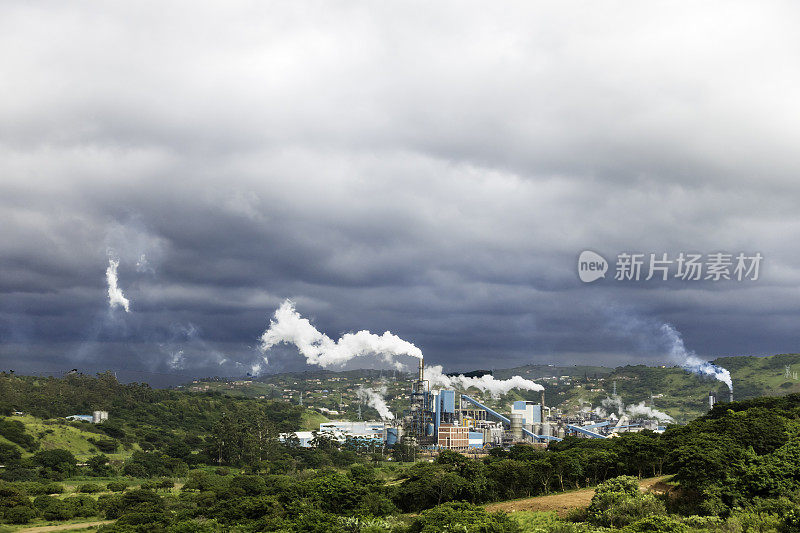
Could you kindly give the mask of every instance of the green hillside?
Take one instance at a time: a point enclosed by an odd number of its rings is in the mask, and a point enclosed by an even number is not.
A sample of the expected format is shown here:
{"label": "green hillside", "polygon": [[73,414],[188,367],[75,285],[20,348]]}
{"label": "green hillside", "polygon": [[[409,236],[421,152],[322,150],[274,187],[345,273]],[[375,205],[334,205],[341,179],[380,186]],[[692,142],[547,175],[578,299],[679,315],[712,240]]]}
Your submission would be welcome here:
{"label": "green hillside", "polygon": [[[596,407],[615,390],[625,404],[637,404],[644,401],[653,407],[670,415],[678,422],[685,423],[708,411],[708,393],[714,391],[719,401],[728,401],[728,389],[724,384],[711,378],[689,373],[678,367],[636,365],[611,368],[601,366],[525,365],[520,367],[494,370],[492,375],[501,380],[518,374],[544,385],[547,404],[569,414],[590,406]],[[311,409],[338,411],[334,418],[357,419],[359,415],[358,387],[386,388],[384,398],[394,413],[401,414],[408,406],[408,393],[412,374],[370,370],[339,372],[321,370],[268,376],[259,379],[199,381],[185,387],[190,390],[222,392],[227,395],[256,398],[271,398],[297,404],[302,394],[304,405]],[[714,362],[732,372],[735,400],[741,400],[765,395],[778,396],[800,391],[800,379],[795,378],[794,372],[800,372],[800,354],[783,354],[767,357],[741,356],[720,358]],[[504,397],[494,398],[471,389],[469,393],[481,399],[490,406],[507,412],[512,401],[521,399],[539,402],[540,392],[514,390]],[[363,418],[377,418],[378,412],[362,403],[360,413]]]}

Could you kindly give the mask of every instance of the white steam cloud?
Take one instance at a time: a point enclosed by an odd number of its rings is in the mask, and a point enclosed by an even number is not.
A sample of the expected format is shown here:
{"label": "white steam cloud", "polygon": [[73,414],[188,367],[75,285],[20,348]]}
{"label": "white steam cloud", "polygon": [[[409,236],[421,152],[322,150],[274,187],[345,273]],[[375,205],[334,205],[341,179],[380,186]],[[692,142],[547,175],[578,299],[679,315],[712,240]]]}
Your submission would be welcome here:
{"label": "white steam cloud", "polygon": [[388,406],[383,398],[387,391],[387,386],[382,386],[378,391],[371,388],[360,387],[356,392],[360,400],[378,411],[382,419],[387,420],[392,420],[395,418]]}
{"label": "white steam cloud", "polygon": [[648,406],[643,401],[638,404],[632,404],[627,406],[624,413],[631,417],[640,417],[655,419],[662,422],[673,422],[674,420],[672,417],[665,413]]}
{"label": "white steam cloud", "polygon": [[615,410],[618,415],[624,415],[624,404],[619,396],[615,396],[614,398],[607,397],[601,401],[602,406],[606,409]]}
{"label": "white steam cloud", "polygon": [[517,375],[507,380],[498,380],[489,374],[478,377],[467,377],[463,375],[449,376],[444,374],[440,365],[434,365],[427,367],[425,376],[429,381],[431,385],[446,388],[458,388],[462,389],[475,388],[487,393],[494,397],[506,394],[511,390],[515,389],[539,391],[544,390],[543,386]]}
{"label": "white steam cloud", "polygon": [[[398,356],[409,356],[420,359],[424,358],[421,350],[411,343],[405,341],[388,331],[380,336],[365,330],[343,335],[337,342],[320,332],[306,319],[301,317],[290,300],[285,300],[276,311],[267,330],[262,334],[260,349],[265,353],[272,347],[280,343],[293,343],[305,358],[307,363],[327,367],[333,365],[340,365],[355,358],[372,355],[378,356],[398,370],[406,370],[405,365],[395,359]],[[432,386],[467,389],[473,387],[496,396],[508,393],[512,388],[537,391],[544,390],[542,386],[519,376],[515,376],[507,380],[498,380],[489,374],[481,377],[449,376],[444,374],[440,365],[433,365],[426,368],[426,377]]]}
{"label": "white steam cloud", "polygon": [[320,332],[306,319],[301,317],[291,300],[285,300],[276,311],[268,329],[262,334],[260,349],[265,352],[275,345],[281,343],[293,343],[306,359],[307,363],[324,367],[342,364],[354,358],[373,355],[378,356],[399,370],[405,367],[393,359],[397,356],[404,355],[422,359],[422,351],[412,344],[399,338],[388,331],[381,335],[377,335],[365,330],[343,335],[337,342]]}
{"label": "white steam cloud", "polygon": [[731,392],[733,391],[731,374],[728,370],[698,358],[695,353],[686,349],[682,338],[679,332],[672,326],[664,323],[661,327],[661,331],[669,344],[670,354],[676,361],[680,361],[680,365],[685,370],[700,375],[705,375],[710,376],[726,384]]}
{"label": "white steam cloud", "polygon": [[609,411],[615,411],[619,417],[626,415],[632,418],[642,418],[655,419],[661,422],[674,422],[674,420],[670,415],[646,405],[645,400],[637,404],[632,404],[625,406],[621,398],[617,396],[612,398],[608,397],[601,401],[602,407],[596,407],[593,412],[603,418],[609,418]]}
{"label": "white steam cloud", "polygon": [[108,289],[109,305],[112,310],[118,307],[122,307],[126,312],[130,313],[130,302],[124,295],[118,284],[118,279],[117,270],[119,265],[119,261],[109,257],[109,264],[106,273],[106,278]]}

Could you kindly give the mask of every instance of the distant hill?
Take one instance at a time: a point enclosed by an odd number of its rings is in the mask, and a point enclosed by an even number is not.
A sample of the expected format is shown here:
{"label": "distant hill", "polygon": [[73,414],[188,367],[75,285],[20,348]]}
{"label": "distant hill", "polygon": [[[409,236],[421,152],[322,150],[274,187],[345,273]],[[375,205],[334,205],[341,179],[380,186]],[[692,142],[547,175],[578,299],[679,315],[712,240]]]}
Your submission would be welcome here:
{"label": "distant hill", "polygon": [[[678,367],[632,365],[613,368],[589,365],[526,365],[514,368],[490,370],[496,379],[506,379],[516,374],[544,385],[547,404],[571,413],[591,405],[596,406],[613,392],[615,381],[617,393],[625,404],[645,402],[657,409],[665,412],[680,422],[686,422],[708,411],[708,393],[714,390],[720,403],[728,400],[728,388],[719,381],[689,373]],[[386,387],[385,397],[393,412],[401,415],[408,403],[407,394],[413,374],[389,371],[365,370],[338,372],[319,370],[297,373],[272,375],[249,381],[199,382],[188,387],[204,387],[227,394],[281,400],[298,403],[301,395],[305,406],[338,411],[338,417],[356,419],[359,413],[357,391],[359,387]],[[800,354],[782,354],[766,357],[739,356],[719,358],[713,362],[728,369],[732,373],[735,400],[740,400],[767,395],[783,395],[800,391],[800,363]],[[515,390],[501,398],[483,397],[488,405],[507,411],[511,402],[520,399],[538,401],[541,395],[537,392]],[[377,417],[377,412],[365,405],[361,405],[361,418]],[[481,374],[488,371],[475,371],[470,373]]]}

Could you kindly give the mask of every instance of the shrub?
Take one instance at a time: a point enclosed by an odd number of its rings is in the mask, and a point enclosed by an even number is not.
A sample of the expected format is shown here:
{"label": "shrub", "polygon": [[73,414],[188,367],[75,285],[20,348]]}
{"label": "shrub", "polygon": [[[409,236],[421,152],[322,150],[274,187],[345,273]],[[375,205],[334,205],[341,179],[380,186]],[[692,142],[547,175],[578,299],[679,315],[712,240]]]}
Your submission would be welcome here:
{"label": "shrub", "polygon": [[12,524],[25,524],[29,522],[37,516],[36,510],[33,507],[25,505],[19,505],[6,510],[3,515],[5,521]]}
{"label": "shrub", "polygon": [[51,505],[52,501],[58,501],[58,499],[48,495],[41,495],[36,497],[33,501],[33,506],[37,509],[42,511]]}
{"label": "shrub", "polygon": [[97,500],[98,510],[108,519],[115,519],[120,517],[125,507],[122,501],[122,497],[119,495],[101,495]]}
{"label": "shrub", "polygon": [[88,494],[102,492],[103,488],[100,485],[92,483],[86,483],[78,486],[78,492],[83,493],[90,493]]}
{"label": "shrub", "polygon": [[67,520],[73,518],[74,512],[72,506],[65,502],[54,498],[54,501],[50,502],[48,506],[43,511],[43,517],[47,520]]}
{"label": "shrub", "polygon": [[52,494],[61,494],[64,490],[63,485],[56,483],[28,482],[18,483],[19,487],[24,489],[29,496],[34,496]]}
{"label": "shrub", "polygon": [[412,522],[409,528],[409,533],[436,533],[447,530],[452,531],[465,531],[469,532],[490,531],[494,533],[515,533],[520,531],[519,525],[504,513],[490,513],[480,507],[464,502],[449,502],[424,511]]}
{"label": "shrub", "polygon": [[81,495],[77,496],[69,497],[63,500],[72,510],[75,517],[89,517],[98,515],[99,513],[98,507],[96,502],[92,497]]}
{"label": "shrub", "polygon": [[599,484],[588,509],[588,516],[589,522],[597,526],[612,527],[619,527],[627,525],[652,515],[666,515],[666,510],[663,503],[650,494],[640,493],[637,480],[629,476],[620,476]]}
{"label": "shrub", "polygon": [[625,530],[634,533],[686,533],[690,529],[678,519],[673,517],[668,516],[652,515],[639,520],[626,527]]}
{"label": "shrub", "polygon": [[109,491],[114,492],[123,492],[128,486],[128,482],[118,481],[112,481],[107,484],[106,487]]}

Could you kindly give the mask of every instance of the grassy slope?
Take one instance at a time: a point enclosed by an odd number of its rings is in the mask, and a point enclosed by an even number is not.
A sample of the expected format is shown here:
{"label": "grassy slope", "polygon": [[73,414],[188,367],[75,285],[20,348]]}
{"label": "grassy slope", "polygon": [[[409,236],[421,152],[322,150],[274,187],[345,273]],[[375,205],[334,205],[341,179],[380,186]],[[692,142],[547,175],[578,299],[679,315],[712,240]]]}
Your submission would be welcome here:
{"label": "grassy slope", "polygon": [[302,414],[301,425],[301,429],[307,431],[318,430],[321,423],[327,422],[330,420],[320,413],[313,411],[307,410]]}
{"label": "grassy slope", "polygon": [[[32,416],[26,415],[9,417],[10,419],[23,422],[26,432],[34,436],[39,444],[39,450],[59,449],[66,449],[71,451],[79,461],[87,459],[93,455],[100,453],[88,439],[99,439],[106,438],[105,435],[92,432],[63,423],[59,420],[47,421]],[[120,446],[118,453],[106,454],[111,460],[123,460],[130,456],[134,449],[125,450]]]}

